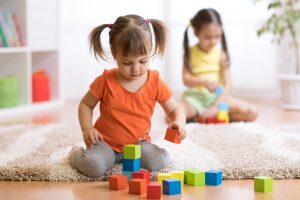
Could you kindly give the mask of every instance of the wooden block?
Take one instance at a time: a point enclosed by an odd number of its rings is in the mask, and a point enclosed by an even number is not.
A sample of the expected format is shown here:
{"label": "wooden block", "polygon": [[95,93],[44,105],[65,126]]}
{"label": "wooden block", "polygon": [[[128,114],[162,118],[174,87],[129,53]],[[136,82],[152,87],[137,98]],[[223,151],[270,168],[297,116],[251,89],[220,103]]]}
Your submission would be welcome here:
{"label": "wooden block", "polygon": [[193,186],[204,186],[205,184],[205,172],[199,171],[195,170],[197,171],[189,171],[187,174],[187,184]]}
{"label": "wooden block", "polygon": [[226,123],[229,123],[229,113],[225,111],[219,111],[217,115],[217,119],[220,120],[225,120]]}
{"label": "wooden block", "polygon": [[171,174],[171,178],[177,179],[180,180],[181,184],[182,187],[184,183],[184,171],[172,171]]}
{"label": "wooden block", "polygon": [[218,170],[210,170],[206,172],[205,173],[205,184],[207,185],[216,186],[221,184],[222,182],[222,171]]}
{"label": "wooden block", "polygon": [[273,183],[273,179],[272,177],[264,176],[257,176],[259,177],[254,177],[254,188],[255,192],[270,192],[272,191]]}
{"label": "wooden block", "polygon": [[179,133],[176,129],[168,128],[166,132],[165,137],[164,139],[174,143],[179,144],[181,143],[181,139],[179,137]]}
{"label": "wooden block", "polygon": [[215,91],[215,94],[216,96],[220,96],[223,92],[224,91],[223,86],[219,85]]}
{"label": "wooden block", "polygon": [[150,182],[150,172],[146,170],[142,170],[134,172],[133,171],[132,178],[136,178],[145,179],[147,184]]}
{"label": "wooden block", "polygon": [[223,101],[222,102],[221,101],[219,105],[218,108],[219,106],[219,111],[224,111],[228,112],[228,107],[229,107],[227,103]]}
{"label": "wooden block", "polygon": [[158,183],[148,183],[147,186],[147,199],[160,199],[161,197],[161,185]]}
{"label": "wooden block", "polygon": [[126,175],[128,179],[128,181],[132,179],[132,176],[133,172],[127,171],[122,171],[122,173],[125,177]]}
{"label": "wooden block", "polygon": [[172,195],[176,195],[181,193],[181,185],[180,180],[176,179],[174,179],[170,178],[172,179],[167,179],[163,180],[163,193],[165,194]]}
{"label": "wooden block", "polygon": [[140,145],[136,145],[130,144],[132,145],[125,145],[124,148],[124,158],[127,159],[136,159],[141,158],[141,147]]}
{"label": "wooden block", "polygon": [[158,183],[161,185],[162,185],[162,181],[166,179],[170,179],[171,178],[171,174],[169,173],[158,173],[157,178]]}
{"label": "wooden block", "polygon": [[216,124],[218,120],[216,117],[209,117],[205,119],[205,123],[208,124]]}
{"label": "wooden block", "polygon": [[185,169],[184,172],[184,184],[187,184],[187,177],[188,173],[192,171],[193,170]]}
{"label": "wooden block", "polygon": [[146,193],[146,180],[144,179],[131,179],[129,182],[129,194],[141,195],[145,193]]}
{"label": "wooden block", "polygon": [[140,170],[140,159],[123,159],[122,164],[123,162],[123,171],[135,172],[136,171]]}
{"label": "wooden block", "polygon": [[127,183],[128,181],[127,176],[119,175],[113,175],[115,176],[110,176],[109,179],[109,189],[114,190],[122,190],[127,189]]}

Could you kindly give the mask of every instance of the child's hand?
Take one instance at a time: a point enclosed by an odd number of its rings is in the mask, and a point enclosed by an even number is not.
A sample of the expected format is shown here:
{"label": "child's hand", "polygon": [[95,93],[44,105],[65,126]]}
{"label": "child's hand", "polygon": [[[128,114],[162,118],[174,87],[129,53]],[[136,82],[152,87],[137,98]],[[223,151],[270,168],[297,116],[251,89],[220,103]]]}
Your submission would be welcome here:
{"label": "child's hand", "polygon": [[205,82],[205,86],[210,92],[214,92],[217,88],[218,87],[218,83],[214,81],[206,80]]}
{"label": "child's hand", "polygon": [[185,122],[177,121],[172,122],[170,125],[169,123],[169,128],[172,128],[178,130],[180,139],[182,140],[186,138],[186,135]]}
{"label": "child's hand", "polygon": [[102,136],[97,129],[93,128],[87,128],[83,130],[83,137],[84,141],[87,146],[88,147],[90,148],[100,140],[103,141],[103,137]]}

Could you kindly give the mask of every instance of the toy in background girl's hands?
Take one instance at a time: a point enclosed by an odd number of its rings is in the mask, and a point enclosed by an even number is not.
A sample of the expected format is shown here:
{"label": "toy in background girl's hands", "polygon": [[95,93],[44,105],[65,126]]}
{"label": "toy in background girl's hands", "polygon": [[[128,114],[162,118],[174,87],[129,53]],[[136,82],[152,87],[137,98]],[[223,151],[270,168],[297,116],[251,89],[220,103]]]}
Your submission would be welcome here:
{"label": "toy in background girl's hands", "polygon": [[[155,19],[144,19],[137,15],[128,15],[119,17],[113,24],[103,24],[95,28],[90,35],[90,47],[97,58],[106,58],[101,40],[101,34],[104,29],[110,29],[109,34],[109,41],[112,55],[116,62],[117,67],[109,70],[104,70],[103,74],[97,77],[90,86],[90,88],[81,101],[78,109],[80,125],[83,133],[84,142],[89,148],[76,147],[71,150],[69,158],[71,165],[86,175],[92,177],[99,177],[116,163],[122,162],[123,156],[123,146],[129,144],[140,144],[142,155],[140,161],[140,167],[150,170],[158,171],[170,164],[170,157],[167,151],[150,142],[149,130],[151,129],[151,118],[153,114],[155,103],[159,102],[168,116],[171,120],[170,127],[176,127],[182,140],[185,136],[185,115],[183,110],[172,97],[172,93],[165,83],[160,79],[157,71],[149,69],[150,61],[151,57],[156,54],[163,54],[165,48],[166,38],[166,32],[164,24],[160,21]],[[100,115],[94,125],[92,122],[93,110],[100,101]],[[152,46],[153,36],[155,37],[154,47]],[[151,31],[150,25],[152,25],[154,34]]]}
{"label": "toy in background girl's hands", "polygon": [[[202,9],[191,19],[190,24],[187,28],[184,35],[184,49],[183,82],[189,88],[184,92],[182,105],[185,111],[188,121],[193,121],[201,116],[204,120],[210,118],[217,116],[219,111],[218,106],[221,102],[227,102],[230,108],[229,113],[232,121],[253,121],[257,116],[257,110],[255,106],[245,101],[240,100],[229,95],[231,85],[230,68],[230,57],[228,51],[221,18],[218,12],[213,9]],[[192,28],[195,36],[198,38],[197,44],[191,47],[189,45],[188,30]],[[224,114],[220,114],[220,118],[224,118]]]}

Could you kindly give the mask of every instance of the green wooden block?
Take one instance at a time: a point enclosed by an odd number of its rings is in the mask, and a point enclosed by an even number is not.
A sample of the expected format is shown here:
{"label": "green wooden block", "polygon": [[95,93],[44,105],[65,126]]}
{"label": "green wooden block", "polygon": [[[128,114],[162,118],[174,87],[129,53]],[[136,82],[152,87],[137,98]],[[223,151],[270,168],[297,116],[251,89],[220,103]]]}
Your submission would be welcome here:
{"label": "green wooden block", "polygon": [[187,184],[187,174],[193,170],[185,169],[184,171],[183,169],[184,175],[184,184]]}
{"label": "green wooden block", "polygon": [[189,171],[187,174],[187,183],[188,185],[197,186],[204,186],[205,184],[205,172],[199,171]]}
{"label": "green wooden block", "polygon": [[257,192],[270,192],[272,191],[273,179],[272,177],[264,176],[257,176],[259,177],[254,177],[254,190]]}
{"label": "green wooden block", "polygon": [[141,146],[139,145],[125,145],[124,148],[124,159],[137,159],[141,158]]}

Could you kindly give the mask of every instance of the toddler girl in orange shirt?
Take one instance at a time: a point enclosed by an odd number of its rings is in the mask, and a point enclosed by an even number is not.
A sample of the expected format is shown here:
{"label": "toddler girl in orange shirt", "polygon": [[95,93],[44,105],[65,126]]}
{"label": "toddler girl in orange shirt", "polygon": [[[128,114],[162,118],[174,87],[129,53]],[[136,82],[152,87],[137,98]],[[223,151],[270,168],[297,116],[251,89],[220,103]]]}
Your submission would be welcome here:
{"label": "toddler girl in orange shirt", "polygon": [[[79,107],[79,119],[84,141],[88,149],[74,147],[71,151],[69,158],[72,165],[84,174],[91,177],[96,177],[100,176],[115,164],[122,161],[123,155],[123,146],[129,144],[140,144],[142,153],[140,164],[142,168],[158,171],[170,164],[170,157],[167,151],[151,143],[149,133],[151,126],[151,120],[156,102],[160,103],[166,113],[171,120],[169,127],[177,129],[182,140],[186,137],[185,124],[186,118],[183,110],[172,97],[172,93],[165,83],[160,79],[157,71],[148,69],[151,56],[158,54],[163,54],[165,48],[166,38],[166,30],[164,25],[161,21],[154,19],[144,19],[137,15],[127,15],[118,17],[114,24],[103,24],[95,28],[90,34],[90,46],[96,57],[105,59],[105,55],[101,40],[101,33],[104,29],[109,28],[109,41],[112,54],[117,64],[116,68],[104,71],[103,74],[97,77],[90,86],[90,88],[81,101]],[[100,112],[101,114],[94,125],[92,123],[93,110],[100,101]],[[152,47],[152,37],[150,25],[151,23],[155,39],[155,43]]]}

